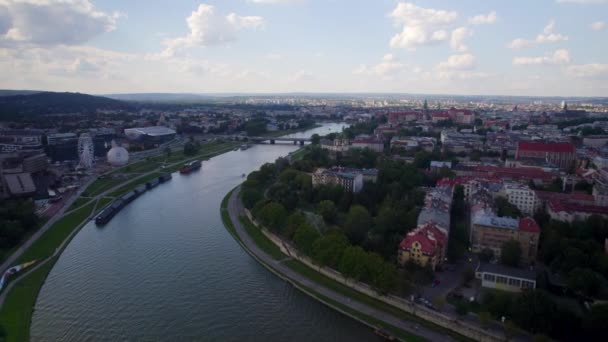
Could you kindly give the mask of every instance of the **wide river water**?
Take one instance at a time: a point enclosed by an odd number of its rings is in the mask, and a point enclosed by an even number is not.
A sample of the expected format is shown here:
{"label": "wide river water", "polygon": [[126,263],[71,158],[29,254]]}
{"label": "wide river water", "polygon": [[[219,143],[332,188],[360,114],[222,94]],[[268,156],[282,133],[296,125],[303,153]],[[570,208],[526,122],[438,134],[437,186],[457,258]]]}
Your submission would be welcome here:
{"label": "wide river water", "polygon": [[[59,258],[42,288],[35,306],[31,329],[31,339],[35,341],[188,341],[367,341],[376,339],[369,328],[336,312],[302,293],[261,266],[248,255],[224,228],[219,211],[221,200],[228,191],[244,180],[241,176],[257,169],[263,164],[295,150],[296,145],[256,145],[245,151],[232,151],[204,162],[202,170],[186,175],[175,174],[172,180],[146,193],[118,213],[108,224],[100,229],[91,221],[76,235]],[[326,124],[319,128],[291,135],[295,137],[308,137],[314,133],[325,134],[343,129],[343,124]]]}

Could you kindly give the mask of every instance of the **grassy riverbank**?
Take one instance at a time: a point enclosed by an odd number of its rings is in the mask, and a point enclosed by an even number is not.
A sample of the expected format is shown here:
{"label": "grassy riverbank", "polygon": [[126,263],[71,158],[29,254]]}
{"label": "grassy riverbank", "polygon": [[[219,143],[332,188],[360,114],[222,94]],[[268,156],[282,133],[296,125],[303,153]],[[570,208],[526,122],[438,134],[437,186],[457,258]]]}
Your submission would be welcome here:
{"label": "grassy riverbank", "polygon": [[[377,309],[399,317],[407,317],[407,320],[430,327],[434,330],[444,332],[454,337],[459,340],[467,340],[466,338],[434,325],[414,316],[352,289],[324,276],[315,270],[303,264],[296,260],[288,260],[283,263],[296,272],[312,281],[359,302],[364,303]],[[311,289],[305,287],[298,283],[297,285],[301,290],[329,306],[369,325],[389,331],[396,336],[403,340],[412,341],[425,341],[425,339],[419,336],[392,326],[373,317],[371,317],[351,309],[320,294]],[[258,247],[271,256],[274,260],[281,260],[289,257],[284,254],[256,227],[249,221],[247,217],[241,216],[240,219],[247,232],[254,241]],[[234,190],[233,190],[223,199],[221,207],[222,219],[226,227],[237,240],[241,242],[238,236],[228,213],[228,200]],[[271,265],[265,265],[277,272]],[[245,249],[246,247],[241,243]]]}
{"label": "grassy riverbank", "polygon": [[[77,209],[64,216],[56,222],[17,259],[16,264],[32,260],[42,261],[52,256],[56,249],[78,228],[82,226],[91,214],[96,205],[96,213],[113,200],[113,197],[103,197],[96,200],[87,196],[98,195],[119,185],[126,183],[107,196],[118,196],[127,192],[153,177],[158,177],[161,173],[153,173],[135,180],[131,177],[112,179],[108,177],[99,179],[93,183],[83,192],[83,196],[77,199],[70,209]],[[59,255],[57,255],[35,270],[25,274],[23,278],[18,281],[6,295],[4,303],[0,309],[0,325],[4,328],[6,335],[5,341],[29,341],[29,332],[32,315],[39,291]],[[154,171],[161,165],[171,164],[171,167],[162,169],[162,173],[172,172],[180,167],[185,162],[199,158],[209,158],[228,151],[240,144],[236,142],[220,142],[204,145],[195,156],[184,156],[182,152],[175,152],[168,156],[164,155],[153,157],[148,160],[138,162],[133,164],[134,168],[126,170],[128,167],[113,171],[114,175],[121,173],[132,172],[133,169]]]}

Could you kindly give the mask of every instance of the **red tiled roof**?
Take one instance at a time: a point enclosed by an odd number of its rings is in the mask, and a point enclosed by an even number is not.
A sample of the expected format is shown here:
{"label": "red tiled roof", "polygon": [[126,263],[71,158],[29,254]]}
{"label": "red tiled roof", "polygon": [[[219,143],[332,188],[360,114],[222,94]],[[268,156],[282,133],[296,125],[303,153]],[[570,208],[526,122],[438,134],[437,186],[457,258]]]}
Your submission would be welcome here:
{"label": "red tiled roof", "polygon": [[566,142],[552,142],[552,143],[533,141],[519,141],[518,144],[518,150],[523,151],[535,151],[546,152],[569,153],[574,153],[575,149],[573,144]]}
{"label": "red tiled roof", "polygon": [[443,117],[448,118],[450,117],[449,113],[445,112],[434,112],[433,114],[432,112],[432,117]]}
{"label": "red tiled roof", "polygon": [[526,218],[522,218],[519,222],[519,229],[522,231],[530,232],[535,233],[540,233],[540,228],[534,219],[530,217],[524,217]]}
{"label": "red tiled roof", "polygon": [[411,249],[414,243],[417,242],[421,245],[421,251],[425,254],[430,255],[434,255],[441,246],[445,246],[447,237],[445,235],[440,229],[436,227],[434,223],[428,223],[419,227],[406,235],[406,236],[401,242],[399,246],[404,249]]}

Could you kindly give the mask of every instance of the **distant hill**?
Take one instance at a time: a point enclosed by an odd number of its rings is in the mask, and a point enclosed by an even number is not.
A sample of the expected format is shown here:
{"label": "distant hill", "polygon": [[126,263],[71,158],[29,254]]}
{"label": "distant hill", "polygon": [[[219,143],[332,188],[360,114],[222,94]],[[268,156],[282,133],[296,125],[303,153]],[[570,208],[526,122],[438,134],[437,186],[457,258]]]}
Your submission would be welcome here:
{"label": "distant hill", "polygon": [[202,94],[178,93],[133,93],[131,94],[111,94],[103,95],[109,98],[126,101],[145,102],[182,102],[180,103],[204,102],[212,99],[216,97]]}
{"label": "distant hill", "polygon": [[6,96],[23,95],[28,95],[42,92],[43,91],[31,90],[8,90],[0,89],[0,97]]}
{"label": "distant hill", "polygon": [[98,109],[111,110],[133,110],[134,108],[131,104],[121,101],[104,97],[78,93],[40,92],[23,95],[0,96],[0,120],[10,120],[55,114],[84,113],[95,113]]}

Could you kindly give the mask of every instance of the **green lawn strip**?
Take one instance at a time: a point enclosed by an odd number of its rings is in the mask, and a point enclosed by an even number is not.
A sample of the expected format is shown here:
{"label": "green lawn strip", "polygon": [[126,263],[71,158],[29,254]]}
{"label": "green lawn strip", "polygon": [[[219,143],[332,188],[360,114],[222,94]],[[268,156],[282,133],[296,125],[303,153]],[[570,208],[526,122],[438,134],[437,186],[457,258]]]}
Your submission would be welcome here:
{"label": "green lawn strip", "polygon": [[67,212],[69,212],[82,206],[92,200],[92,198],[88,197],[80,197],[76,199],[72,204],[66,211]]}
{"label": "green lawn strip", "polygon": [[26,276],[13,286],[9,293],[7,293],[4,304],[0,310],[0,323],[5,330],[6,336],[3,341],[9,342],[13,342],[29,341],[29,336],[31,319],[38,294],[48,274],[52,268],[56,259],[50,259],[47,263]]}
{"label": "green lawn strip", "polygon": [[15,264],[21,263],[36,259],[41,260],[53,254],[55,250],[70,233],[89,216],[94,207],[95,203],[93,202],[65,216],[52,225],[52,226],[21,255]]}
{"label": "green lawn strip", "polygon": [[239,219],[241,223],[245,228],[248,234],[254,241],[259,248],[276,260],[281,260],[287,257],[283,252],[262,233],[260,229],[253,225],[246,216],[240,216]]}
{"label": "green lawn strip", "polygon": [[293,161],[303,158],[309,151],[306,147],[303,147],[299,149],[291,154],[290,159]]}
{"label": "green lawn strip", "polygon": [[396,327],[378,319],[355,310],[320,294],[306,287],[299,285],[312,295],[321,301],[329,304],[355,317],[372,325],[376,328],[386,331],[403,341],[414,342],[420,342],[427,341],[427,339]]}
{"label": "green lawn strip", "polygon": [[228,201],[234,190],[233,188],[222,200],[220,209],[222,220],[225,226],[228,230],[231,235],[237,239],[239,239],[238,235],[230,217],[228,210]]}
{"label": "green lawn strip", "polygon": [[143,177],[134,180],[122,186],[118,189],[109,194],[109,196],[114,197],[119,197],[126,193],[130,191],[139,185],[147,182],[164,174],[160,173],[156,172],[158,173],[153,173]]}
{"label": "green lawn strip", "polygon": [[95,181],[83,192],[83,196],[95,196],[121,183],[125,181],[125,179],[117,178],[116,179],[108,177],[100,178]]}

